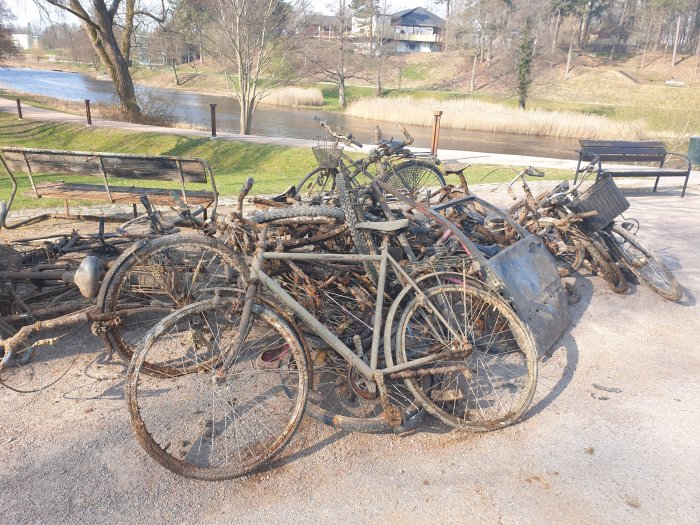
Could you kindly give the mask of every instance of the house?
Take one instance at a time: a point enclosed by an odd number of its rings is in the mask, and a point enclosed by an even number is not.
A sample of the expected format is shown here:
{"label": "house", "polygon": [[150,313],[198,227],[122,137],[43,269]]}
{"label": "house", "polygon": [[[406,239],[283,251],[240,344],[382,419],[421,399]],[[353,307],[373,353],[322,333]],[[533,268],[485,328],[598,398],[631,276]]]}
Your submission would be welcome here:
{"label": "house", "polygon": [[442,41],[445,25],[445,20],[421,7],[417,7],[389,15],[390,23],[390,29],[387,35],[387,40],[392,43],[393,50],[397,53],[430,52],[440,51],[442,47]]}
{"label": "house", "polygon": [[302,34],[308,37],[323,39],[330,39],[337,38],[340,32],[341,26],[341,22],[339,18],[335,16],[316,14],[311,14],[302,22]]}
{"label": "house", "polygon": [[26,33],[12,33],[11,36],[12,41],[16,47],[22,50],[37,49],[39,48],[38,36]]}

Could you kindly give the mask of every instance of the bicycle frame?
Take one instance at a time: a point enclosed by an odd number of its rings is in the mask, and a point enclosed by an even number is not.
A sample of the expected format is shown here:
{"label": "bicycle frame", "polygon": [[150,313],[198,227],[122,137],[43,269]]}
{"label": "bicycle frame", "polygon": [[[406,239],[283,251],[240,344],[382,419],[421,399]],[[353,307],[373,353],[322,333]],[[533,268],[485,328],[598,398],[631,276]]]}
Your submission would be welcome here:
{"label": "bicycle frame", "polygon": [[[251,266],[250,283],[259,282],[311,327],[319,336],[354,367],[368,380],[376,380],[381,383],[382,376],[421,366],[444,357],[451,352],[440,352],[402,364],[393,365],[382,369],[378,368],[379,343],[384,334],[381,328],[383,301],[388,265],[409,284],[405,285],[415,290],[420,300],[424,301],[431,313],[446,327],[448,332],[458,340],[461,336],[454,330],[440,312],[429,300],[418,285],[389,253],[388,238],[384,239],[380,255],[291,253],[269,252],[265,251],[264,243],[257,250]],[[362,262],[378,262],[380,266],[375,309],[373,321],[373,330],[369,365],[299,303],[272,278],[262,270],[263,260]],[[241,318],[239,334],[246,334],[249,319],[250,306],[256,293],[256,284],[251,284],[246,295],[246,301]],[[387,362],[391,362],[391,348],[384,347]],[[390,330],[391,326],[385,326],[383,331]],[[228,368],[228,357],[223,368]],[[241,342],[236,342],[232,348],[239,346]],[[266,231],[261,236],[265,237]]]}

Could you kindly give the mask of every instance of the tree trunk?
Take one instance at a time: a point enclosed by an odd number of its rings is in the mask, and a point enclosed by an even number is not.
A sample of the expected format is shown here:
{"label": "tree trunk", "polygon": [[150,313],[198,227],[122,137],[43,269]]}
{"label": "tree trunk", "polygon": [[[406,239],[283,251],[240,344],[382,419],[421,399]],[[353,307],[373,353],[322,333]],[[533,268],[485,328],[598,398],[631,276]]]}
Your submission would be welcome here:
{"label": "tree trunk", "polygon": [[339,98],[339,105],[342,109],[346,107],[346,93],[345,78],[341,75],[338,80]]}
{"label": "tree trunk", "polygon": [[680,32],[681,16],[682,15],[678,14],[675,34],[674,41],[673,53],[672,58],[672,66],[675,67],[679,37]]}
{"label": "tree trunk", "polygon": [[567,58],[565,72],[565,78],[568,78],[571,68],[571,64],[573,52],[574,44],[576,37],[577,32],[573,30],[568,49]]}
{"label": "tree trunk", "polygon": [[113,82],[115,90],[123,109],[132,119],[137,120],[141,117],[141,111],[138,105],[132,80],[126,59],[122,53],[114,33],[113,21],[104,3],[94,2],[95,16],[97,20],[96,27],[85,22],[83,24],[88,35],[101,61],[108,72]]}
{"label": "tree trunk", "polygon": [[471,74],[470,83],[470,88],[468,92],[473,93],[475,89],[475,80],[477,64],[477,59],[478,55],[475,53],[473,61]]}
{"label": "tree trunk", "polygon": [[553,33],[551,48],[551,52],[554,53],[558,45],[558,41],[561,22],[561,11],[559,9],[557,13],[555,25]]}
{"label": "tree trunk", "polygon": [[656,39],[655,39],[652,51],[655,54],[657,51],[657,47],[661,37],[664,21],[663,17],[659,17],[659,25],[658,27]]}

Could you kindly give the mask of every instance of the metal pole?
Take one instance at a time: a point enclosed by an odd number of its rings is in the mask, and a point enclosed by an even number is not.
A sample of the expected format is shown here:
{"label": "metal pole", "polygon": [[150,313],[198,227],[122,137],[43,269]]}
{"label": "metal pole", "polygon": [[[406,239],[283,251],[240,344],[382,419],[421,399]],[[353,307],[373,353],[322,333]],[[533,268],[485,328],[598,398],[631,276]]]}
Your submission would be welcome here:
{"label": "metal pole", "polygon": [[85,99],[86,114],[87,120],[87,125],[90,126],[92,125],[90,103],[89,99]]}
{"label": "metal pole", "polygon": [[22,110],[21,106],[21,102],[19,98],[17,98],[16,101],[18,117],[18,120],[23,120]]}
{"label": "metal pole", "polygon": [[443,113],[442,111],[434,111],[434,119],[432,132],[431,149],[431,154],[436,155],[438,147],[439,140],[440,124],[440,120]]}
{"label": "metal pole", "polygon": [[216,108],[217,104],[210,104],[211,110],[211,134],[212,138],[217,136],[216,127]]}

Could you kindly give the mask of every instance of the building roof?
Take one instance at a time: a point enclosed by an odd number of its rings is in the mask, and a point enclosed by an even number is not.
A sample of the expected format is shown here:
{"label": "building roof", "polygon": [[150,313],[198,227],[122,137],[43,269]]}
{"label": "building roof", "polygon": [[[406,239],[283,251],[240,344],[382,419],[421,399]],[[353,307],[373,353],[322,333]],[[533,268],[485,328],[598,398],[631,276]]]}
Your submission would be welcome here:
{"label": "building roof", "polygon": [[441,28],[445,26],[445,20],[440,17],[421,7],[410,9],[398,12],[394,14],[390,15],[392,24],[399,23],[403,25],[412,26],[441,27]]}

